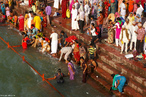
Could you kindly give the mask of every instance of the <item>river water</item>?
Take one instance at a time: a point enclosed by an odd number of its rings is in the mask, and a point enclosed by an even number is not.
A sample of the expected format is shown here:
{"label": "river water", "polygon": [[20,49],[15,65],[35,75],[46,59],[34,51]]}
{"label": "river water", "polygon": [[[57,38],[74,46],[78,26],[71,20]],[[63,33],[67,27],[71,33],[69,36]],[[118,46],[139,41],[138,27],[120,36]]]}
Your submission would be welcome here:
{"label": "river water", "polygon": [[[50,85],[45,82],[42,81],[41,77],[34,72],[27,64],[22,61],[21,57],[18,56],[15,52],[8,48],[6,44],[1,40],[0,41],[0,97],[7,96],[14,97],[12,96],[19,97],[61,97]],[[42,74],[45,74],[45,78],[48,78],[53,77],[56,72],[57,72],[58,68],[61,68],[63,73],[68,74],[67,65],[61,62],[58,62],[58,59],[52,58],[51,56],[40,53],[37,49],[29,47],[25,52],[22,48],[23,47],[15,47],[14,49],[22,55],[24,55],[26,60],[37,70]],[[93,88],[88,84],[82,83],[82,72],[77,66],[77,73],[74,81],[70,81],[68,77],[65,78],[65,83],[63,84],[57,84],[55,80],[51,80],[50,83],[66,97],[103,97],[105,96]],[[20,35],[18,31],[14,30],[9,30],[5,27],[0,26],[0,35],[5,41],[9,42],[11,46],[14,45],[20,45],[22,37]]]}

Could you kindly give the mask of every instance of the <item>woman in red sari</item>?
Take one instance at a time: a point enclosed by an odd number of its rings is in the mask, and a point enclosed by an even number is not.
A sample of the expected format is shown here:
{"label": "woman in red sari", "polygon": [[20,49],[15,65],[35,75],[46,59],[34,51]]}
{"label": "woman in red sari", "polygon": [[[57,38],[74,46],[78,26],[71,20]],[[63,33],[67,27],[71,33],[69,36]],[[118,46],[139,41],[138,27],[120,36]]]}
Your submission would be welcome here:
{"label": "woman in red sari", "polygon": [[19,31],[23,31],[24,29],[24,16],[20,15],[19,19],[18,17],[19,25]]}
{"label": "woman in red sari", "polygon": [[79,45],[77,41],[75,41],[75,46],[73,52],[76,63],[78,63],[80,60],[79,47]]}
{"label": "woman in red sari", "polygon": [[66,18],[66,13],[67,7],[69,0],[62,0],[62,4],[61,2],[62,6],[61,4],[62,8],[62,18]]}
{"label": "woman in red sari", "polygon": [[110,6],[110,3],[106,0],[105,0],[104,4],[105,8],[104,6],[105,12],[105,17],[108,17],[108,10]]}

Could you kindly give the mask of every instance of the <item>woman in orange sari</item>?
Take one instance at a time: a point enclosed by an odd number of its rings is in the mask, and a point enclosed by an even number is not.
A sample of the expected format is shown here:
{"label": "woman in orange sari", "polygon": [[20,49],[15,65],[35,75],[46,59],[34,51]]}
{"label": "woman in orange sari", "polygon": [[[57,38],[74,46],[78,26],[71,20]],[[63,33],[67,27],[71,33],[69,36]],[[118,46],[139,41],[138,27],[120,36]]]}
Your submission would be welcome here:
{"label": "woman in orange sari", "polygon": [[76,63],[78,63],[80,60],[79,47],[79,45],[77,41],[75,41],[75,42],[74,46],[75,44],[73,52]]}
{"label": "woman in orange sari", "polygon": [[134,5],[134,1],[133,0],[129,0],[129,8],[128,9],[129,13],[133,11]]}

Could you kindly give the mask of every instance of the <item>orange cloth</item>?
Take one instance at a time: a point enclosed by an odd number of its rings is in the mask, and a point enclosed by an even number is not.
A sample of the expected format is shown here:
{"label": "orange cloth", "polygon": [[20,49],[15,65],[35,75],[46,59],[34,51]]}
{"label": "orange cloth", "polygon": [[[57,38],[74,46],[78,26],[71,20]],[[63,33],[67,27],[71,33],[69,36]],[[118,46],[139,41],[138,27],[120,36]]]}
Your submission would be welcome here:
{"label": "orange cloth", "polygon": [[134,1],[133,0],[129,0],[129,9],[128,7],[129,12],[132,12],[134,7]]}

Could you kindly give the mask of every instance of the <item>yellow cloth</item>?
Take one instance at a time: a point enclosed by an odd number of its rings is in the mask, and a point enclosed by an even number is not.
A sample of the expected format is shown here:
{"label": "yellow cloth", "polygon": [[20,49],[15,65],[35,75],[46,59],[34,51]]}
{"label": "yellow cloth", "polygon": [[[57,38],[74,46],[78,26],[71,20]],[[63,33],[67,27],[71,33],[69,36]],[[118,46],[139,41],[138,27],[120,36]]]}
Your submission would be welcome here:
{"label": "yellow cloth", "polygon": [[68,8],[66,12],[66,17],[69,18],[70,18],[70,10]]}
{"label": "yellow cloth", "polygon": [[34,19],[35,26],[39,31],[41,28],[41,20],[39,16],[35,16]]}
{"label": "yellow cloth", "polygon": [[146,42],[146,36],[145,38],[145,44]]}

